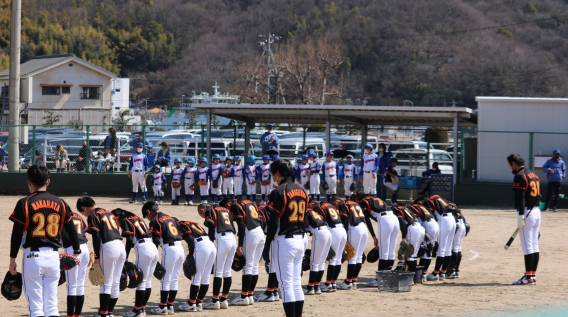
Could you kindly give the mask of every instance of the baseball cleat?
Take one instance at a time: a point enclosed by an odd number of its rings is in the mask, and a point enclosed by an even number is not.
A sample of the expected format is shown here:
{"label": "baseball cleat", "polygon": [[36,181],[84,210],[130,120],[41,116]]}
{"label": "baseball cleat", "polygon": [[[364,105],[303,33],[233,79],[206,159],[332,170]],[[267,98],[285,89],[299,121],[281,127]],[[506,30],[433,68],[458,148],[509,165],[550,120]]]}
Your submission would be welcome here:
{"label": "baseball cleat", "polygon": [[227,309],[229,308],[229,304],[228,300],[223,300],[225,301],[221,301],[220,304],[220,308],[223,309]]}
{"label": "baseball cleat", "polygon": [[248,296],[249,304],[249,305],[253,305],[255,301],[254,300],[253,296]]}
{"label": "baseball cleat", "polygon": [[214,302],[203,304],[203,309],[208,310],[219,310],[221,307],[219,302]]}
{"label": "baseball cleat", "polygon": [[352,289],[352,285],[350,284],[346,284],[344,281],[344,283],[337,285],[337,289],[340,290],[350,290]]}
{"label": "baseball cleat", "polygon": [[440,278],[439,274],[433,273],[432,273],[426,276],[426,278],[427,281],[439,281],[440,279]]}
{"label": "baseball cleat", "polygon": [[178,306],[178,310],[182,311],[191,312],[195,312],[197,311],[197,307],[196,304],[191,304],[191,305],[189,303],[182,305]]}
{"label": "baseball cleat", "polygon": [[131,311],[126,313],[121,316],[126,317],[144,317],[145,315],[146,314],[142,311],[141,310],[136,312],[133,308]]}
{"label": "baseball cleat", "polygon": [[194,204],[193,201],[191,201],[187,204],[190,206],[192,206]]}
{"label": "baseball cleat", "polygon": [[372,280],[366,283],[366,286],[369,287],[378,287],[378,284],[376,279]]}
{"label": "baseball cleat", "polygon": [[536,279],[535,277],[531,277],[523,276],[522,278],[512,283],[512,285],[536,285]]}
{"label": "baseball cleat", "polygon": [[321,292],[325,292],[325,293],[329,292],[333,292],[333,287],[330,283],[330,285],[323,285],[319,288],[321,288]]}
{"label": "baseball cleat", "polygon": [[274,294],[275,301],[280,301],[281,299],[281,295],[277,290]]}
{"label": "baseball cleat", "polygon": [[173,305],[171,305],[167,307],[168,315],[173,315],[175,313]]}
{"label": "baseball cleat", "polygon": [[247,306],[249,305],[249,301],[247,296],[246,298],[236,297],[231,303],[231,305],[236,306]]}
{"label": "baseball cleat", "polygon": [[136,200],[133,200],[128,203],[132,204],[135,204],[136,202]]}
{"label": "baseball cleat", "polygon": [[264,293],[261,294],[256,296],[255,296],[254,300],[257,302],[274,302],[275,300],[275,298],[273,294],[268,295]]}
{"label": "baseball cleat", "polygon": [[147,202],[146,201],[145,199],[143,200],[142,201],[143,204]]}
{"label": "baseball cleat", "polygon": [[158,204],[161,205],[162,205],[163,202],[162,201],[158,201]]}
{"label": "baseball cleat", "polygon": [[303,291],[305,295],[315,295],[315,290],[311,289],[308,289],[310,290],[304,288]]}
{"label": "baseball cleat", "polygon": [[336,283],[333,283],[332,286],[332,292],[336,292],[337,291],[337,287]]}
{"label": "baseball cleat", "polygon": [[157,307],[150,310],[150,313],[156,315],[167,315],[168,313],[167,307],[161,308]]}
{"label": "baseball cleat", "polygon": [[454,271],[454,272],[451,273],[446,276],[446,279],[452,279],[459,278],[459,273]]}
{"label": "baseball cleat", "polygon": [[352,289],[355,290],[357,289],[357,283],[356,282],[352,282],[351,285],[352,285]]}
{"label": "baseball cleat", "polygon": [[189,202],[184,202],[185,207],[186,206],[189,205]]}
{"label": "baseball cleat", "polygon": [[446,278],[446,273],[444,273],[440,272],[439,276],[440,280],[445,280]]}
{"label": "baseball cleat", "polygon": [[316,295],[320,295],[322,292],[320,288],[319,287],[315,289],[315,293]]}

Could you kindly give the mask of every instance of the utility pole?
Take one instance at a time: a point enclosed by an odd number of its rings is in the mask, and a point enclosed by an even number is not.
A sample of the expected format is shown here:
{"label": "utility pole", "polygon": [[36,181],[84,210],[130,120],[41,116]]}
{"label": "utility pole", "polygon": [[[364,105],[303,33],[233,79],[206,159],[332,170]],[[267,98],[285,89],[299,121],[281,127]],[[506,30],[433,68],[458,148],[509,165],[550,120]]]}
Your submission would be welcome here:
{"label": "utility pole", "polygon": [[16,171],[19,169],[19,157],[20,129],[20,55],[21,33],[21,0],[12,0],[11,34],[10,41],[10,58],[9,81],[9,140],[9,159],[8,166],[9,170]]}
{"label": "utility pole", "polygon": [[271,44],[281,39],[281,37],[277,36],[274,34],[269,33],[268,35],[258,35],[263,39],[260,43],[264,50],[263,54],[266,53],[267,55],[267,62],[268,70],[267,81],[267,85],[268,103],[270,103],[270,78],[272,74],[271,61],[272,53],[271,48]]}

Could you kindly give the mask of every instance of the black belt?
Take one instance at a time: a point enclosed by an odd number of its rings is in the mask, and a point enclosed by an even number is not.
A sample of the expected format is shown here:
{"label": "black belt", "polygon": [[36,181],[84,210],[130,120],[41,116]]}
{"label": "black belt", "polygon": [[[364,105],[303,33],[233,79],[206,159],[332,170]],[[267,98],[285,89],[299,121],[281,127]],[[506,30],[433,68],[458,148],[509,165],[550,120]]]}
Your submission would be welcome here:
{"label": "black belt", "polygon": [[328,175],[328,177],[336,177],[336,175]]}
{"label": "black belt", "polygon": [[371,173],[373,171],[363,171],[366,173]]}
{"label": "black belt", "polygon": [[171,242],[167,244],[169,245],[167,246],[175,246],[175,242]]}
{"label": "black belt", "polygon": [[[289,235],[285,235],[285,239],[288,239],[293,238],[297,235],[299,236],[300,234],[287,234]],[[301,234],[302,237],[303,238],[304,237],[304,233]]]}
{"label": "black belt", "polygon": [[[36,252],[40,251],[39,249],[44,247],[40,247],[34,246],[35,247],[30,247],[30,251]],[[54,252],[55,251],[58,251],[58,248],[46,247],[48,248],[52,248]]]}
{"label": "black belt", "polygon": [[302,177],[308,177],[308,175],[302,175]]}
{"label": "black belt", "polygon": [[137,242],[140,244],[147,242],[144,240],[147,238],[141,238],[143,239],[139,239]]}
{"label": "black belt", "polygon": [[448,213],[443,213],[442,216],[445,217],[451,215]]}
{"label": "black belt", "polygon": [[343,176],[346,178],[351,178],[353,176]]}
{"label": "black belt", "polygon": [[142,172],[144,170],[132,170],[135,172]]}
{"label": "black belt", "polygon": [[219,234],[222,236],[226,236],[226,234],[227,233],[223,232]]}
{"label": "black belt", "polygon": [[195,239],[198,243],[199,242],[203,241],[203,238],[201,237],[199,237]]}

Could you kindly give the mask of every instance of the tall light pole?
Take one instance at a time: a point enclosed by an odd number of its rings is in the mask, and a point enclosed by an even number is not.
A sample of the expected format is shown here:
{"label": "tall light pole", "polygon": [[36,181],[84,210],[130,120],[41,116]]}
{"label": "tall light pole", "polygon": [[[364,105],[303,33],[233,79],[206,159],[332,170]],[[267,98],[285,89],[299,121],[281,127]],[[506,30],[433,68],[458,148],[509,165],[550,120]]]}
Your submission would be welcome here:
{"label": "tall light pole", "polygon": [[272,70],[271,67],[271,57],[272,53],[271,48],[271,44],[275,41],[279,40],[282,38],[273,34],[269,33],[268,35],[258,35],[263,39],[260,43],[264,50],[263,54],[266,53],[267,55],[267,63],[268,69],[267,82],[267,86],[268,102],[270,102],[270,79]]}
{"label": "tall light pole", "polygon": [[182,95],[181,98],[180,104],[180,108],[183,107],[183,102],[185,95]]}
{"label": "tall light pole", "polygon": [[20,130],[20,55],[21,33],[21,0],[12,0],[11,34],[10,41],[10,48],[11,52],[10,57],[9,82],[9,149],[9,154],[8,169],[14,171],[18,170],[19,156]]}

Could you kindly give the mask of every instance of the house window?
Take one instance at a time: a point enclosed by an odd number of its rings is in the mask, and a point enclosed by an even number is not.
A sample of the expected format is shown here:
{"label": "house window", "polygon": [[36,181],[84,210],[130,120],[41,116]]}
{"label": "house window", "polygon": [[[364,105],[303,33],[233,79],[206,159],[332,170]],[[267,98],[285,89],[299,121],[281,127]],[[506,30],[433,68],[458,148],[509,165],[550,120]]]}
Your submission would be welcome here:
{"label": "house window", "polygon": [[80,98],[83,99],[100,99],[99,92],[99,87],[82,87],[82,90]]}
{"label": "house window", "polygon": [[70,94],[70,87],[62,87],[61,93],[64,94]]}
{"label": "house window", "polygon": [[60,95],[61,89],[61,87],[45,86],[43,86],[42,89],[42,95]]}

